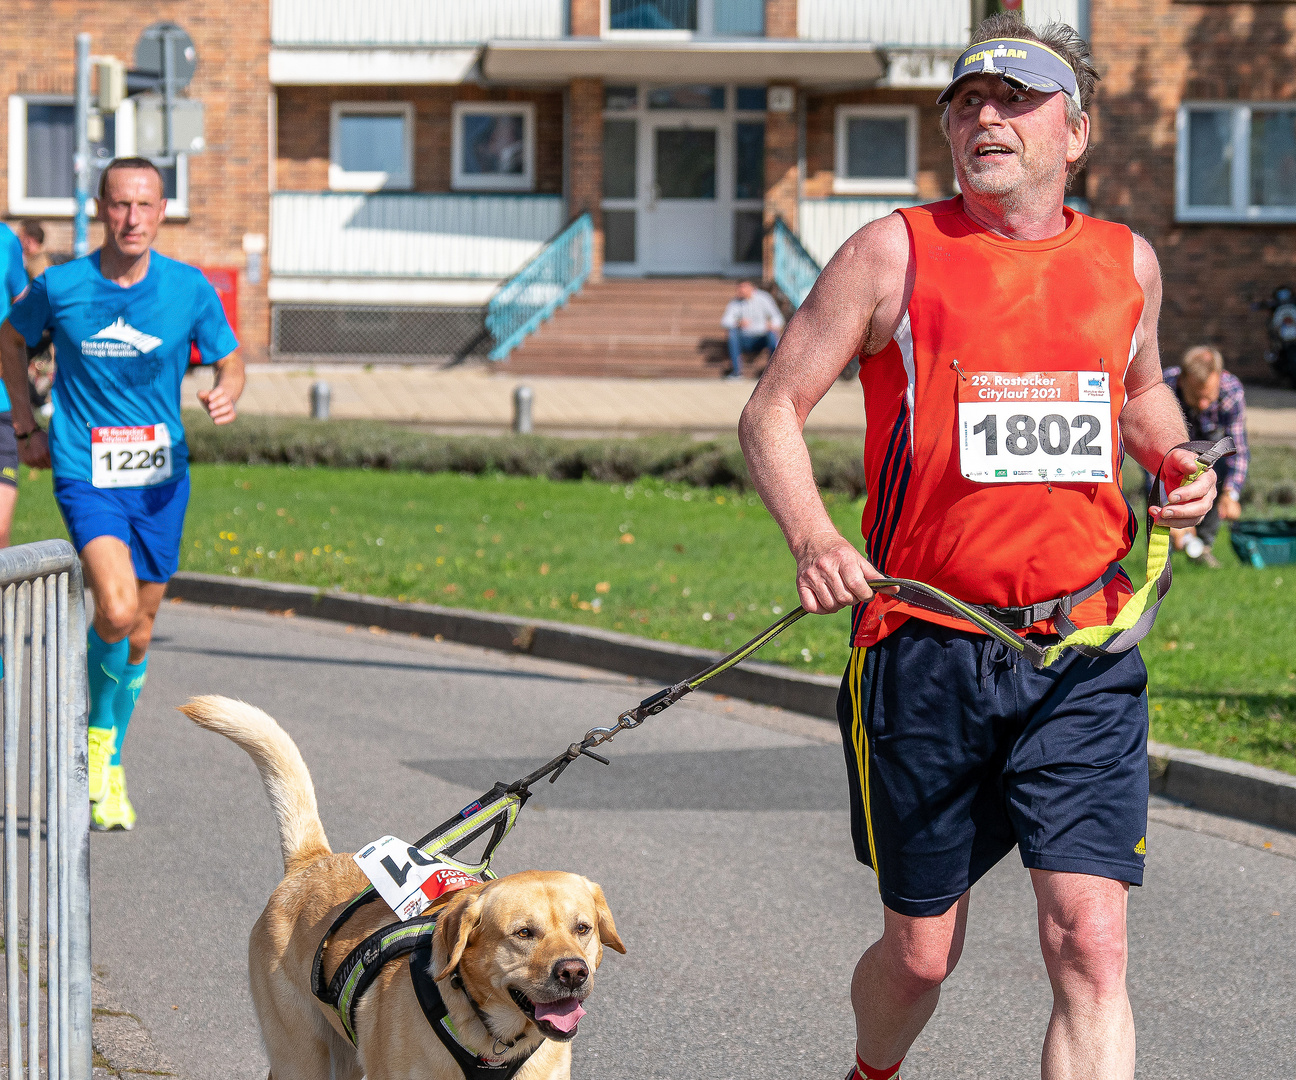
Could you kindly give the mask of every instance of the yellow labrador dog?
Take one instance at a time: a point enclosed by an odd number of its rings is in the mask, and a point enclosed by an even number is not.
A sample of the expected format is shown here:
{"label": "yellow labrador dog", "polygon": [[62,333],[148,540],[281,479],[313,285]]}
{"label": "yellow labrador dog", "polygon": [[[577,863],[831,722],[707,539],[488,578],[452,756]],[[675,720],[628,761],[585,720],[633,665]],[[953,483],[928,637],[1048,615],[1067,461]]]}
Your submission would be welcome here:
{"label": "yellow labrador dog", "polygon": [[[192,699],[181,710],[200,726],[230,738],[253,757],[277,817],[285,873],[250,935],[249,954],[251,991],[270,1064],[270,1080],[410,1080],[463,1080],[465,1073],[424,1017],[406,961],[388,963],[355,1008],[355,1046],[335,1013],[311,993],[311,969],[318,945],[343,907],[369,883],[349,854],[333,854],[323,829],[310,776],[295,744],[270,716],[249,704],[214,695]],[[566,1080],[570,1075],[571,1046],[604,946],[625,953],[600,886],[583,877],[568,873],[528,871],[443,895],[432,945],[431,971],[461,1047],[476,1055],[488,1074],[526,1058],[515,1080]],[[329,943],[325,956],[326,983],[345,957],[372,932],[397,921],[390,907],[379,901],[360,908]]]}

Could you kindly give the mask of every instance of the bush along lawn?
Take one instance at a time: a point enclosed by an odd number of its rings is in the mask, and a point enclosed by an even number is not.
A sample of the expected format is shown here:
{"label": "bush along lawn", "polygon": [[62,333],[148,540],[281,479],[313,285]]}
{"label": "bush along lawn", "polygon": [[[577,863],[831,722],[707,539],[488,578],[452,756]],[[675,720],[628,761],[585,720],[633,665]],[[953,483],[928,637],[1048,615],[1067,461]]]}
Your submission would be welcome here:
{"label": "bush along lawn", "polygon": [[[277,465],[200,464],[193,467],[193,491],[183,545],[182,569],[259,578],[584,624],[719,650],[735,648],[796,605],[794,565],[779,531],[754,494],[731,485],[701,488],[651,475],[630,481],[564,480],[502,474],[307,468]],[[1256,570],[1238,563],[1223,535],[1215,549],[1224,567],[1214,572],[1175,556],[1175,584],[1142,651],[1150,672],[1152,738],[1296,772],[1296,649],[1291,647],[1296,610],[1296,566]],[[847,660],[848,613],[804,618],[758,654],[760,659],[837,676]],[[50,475],[24,470],[13,542],[65,535],[52,498]],[[858,538],[862,501],[829,491],[824,498],[842,534]],[[1136,585],[1144,580],[1142,543],[1126,562]],[[1261,502],[1271,513],[1285,504]]]}

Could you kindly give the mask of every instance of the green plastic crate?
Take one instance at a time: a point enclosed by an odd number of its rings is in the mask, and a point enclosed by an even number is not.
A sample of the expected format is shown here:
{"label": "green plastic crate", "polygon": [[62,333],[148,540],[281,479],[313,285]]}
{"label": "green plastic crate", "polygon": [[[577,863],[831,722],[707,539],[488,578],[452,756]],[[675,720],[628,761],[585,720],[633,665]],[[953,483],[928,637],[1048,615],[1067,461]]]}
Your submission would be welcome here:
{"label": "green plastic crate", "polygon": [[1296,520],[1237,521],[1230,525],[1230,538],[1234,550],[1241,561],[1258,568],[1296,562]]}

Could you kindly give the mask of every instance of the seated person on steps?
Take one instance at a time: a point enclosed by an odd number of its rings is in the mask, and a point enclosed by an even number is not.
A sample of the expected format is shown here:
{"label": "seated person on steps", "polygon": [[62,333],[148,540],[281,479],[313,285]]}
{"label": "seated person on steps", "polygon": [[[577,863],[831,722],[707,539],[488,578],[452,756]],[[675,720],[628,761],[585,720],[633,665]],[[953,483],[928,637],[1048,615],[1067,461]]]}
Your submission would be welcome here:
{"label": "seated person on steps", "polygon": [[750,281],[741,281],[738,285],[736,298],[728,302],[720,323],[727,331],[729,354],[732,366],[728,377],[737,378],[742,376],[742,353],[747,352],[757,354],[766,347],[773,354],[785,321],[771,294],[755,287]]}

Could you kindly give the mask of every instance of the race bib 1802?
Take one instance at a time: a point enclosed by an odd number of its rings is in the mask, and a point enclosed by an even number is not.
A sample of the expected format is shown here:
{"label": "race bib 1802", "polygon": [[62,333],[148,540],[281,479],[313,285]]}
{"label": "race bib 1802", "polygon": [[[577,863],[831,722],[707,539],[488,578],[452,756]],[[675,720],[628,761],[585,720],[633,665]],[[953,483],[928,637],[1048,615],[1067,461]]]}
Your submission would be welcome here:
{"label": "race bib 1802", "polygon": [[1091,484],[1115,481],[1109,377],[1106,372],[1056,371],[1052,372],[971,372],[959,382],[958,431],[961,475],[980,483],[1046,482]]}
{"label": "race bib 1802", "polygon": [[172,447],[169,432],[164,423],[134,427],[97,427],[91,429],[92,485],[99,488],[139,487],[155,485],[170,479],[172,472]]}

